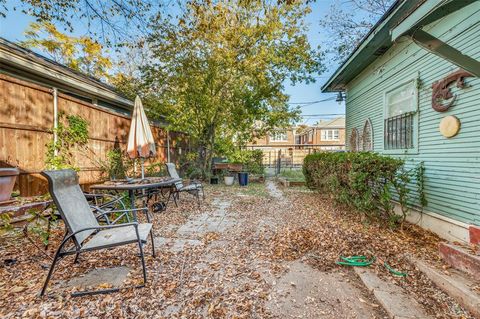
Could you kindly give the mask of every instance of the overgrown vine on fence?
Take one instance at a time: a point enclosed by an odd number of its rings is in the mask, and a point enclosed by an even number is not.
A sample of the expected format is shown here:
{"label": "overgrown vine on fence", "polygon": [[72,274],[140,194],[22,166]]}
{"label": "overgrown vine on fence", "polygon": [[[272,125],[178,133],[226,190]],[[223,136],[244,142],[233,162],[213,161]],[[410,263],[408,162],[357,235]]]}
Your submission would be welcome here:
{"label": "overgrown vine on fence", "polygon": [[53,138],[48,144],[47,142],[46,165],[47,169],[59,169],[70,168],[78,171],[79,169],[75,164],[73,155],[75,150],[77,150],[82,147],[85,147],[88,141],[88,129],[89,123],[83,117],[76,115],[67,115],[63,112],[60,112],[58,118],[58,127],[53,129],[57,136],[57,142]]}

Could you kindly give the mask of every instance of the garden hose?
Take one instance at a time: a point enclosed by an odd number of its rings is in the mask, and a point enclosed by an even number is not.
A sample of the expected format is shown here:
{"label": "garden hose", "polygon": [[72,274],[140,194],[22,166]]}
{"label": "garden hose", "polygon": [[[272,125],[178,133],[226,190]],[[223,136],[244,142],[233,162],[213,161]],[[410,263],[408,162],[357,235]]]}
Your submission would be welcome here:
{"label": "garden hose", "polygon": [[[348,257],[340,256],[341,261],[337,261],[336,264],[339,265],[350,266],[363,267],[367,267],[374,263],[376,259],[376,257],[372,257],[369,261],[366,256],[360,255],[358,256],[352,256]],[[387,262],[384,262],[384,266],[391,274],[402,277],[406,277],[407,273],[402,272],[398,271],[390,266]]]}
{"label": "garden hose", "polygon": [[401,272],[396,270],[389,265],[388,266],[387,262],[384,262],[384,265],[387,270],[394,275],[402,277],[406,277],[407,275],[407,273]]}
{"label": "garden hose", "polygon": [[340,259],[342,259],[342,261],[338,261],[335,263],[339,265],[352,266],[365,267],[369,266],[375,261],[375,257],[371,258],[373,259],[368,260],[366,256],[357,256],[345,257],[341,256]]}

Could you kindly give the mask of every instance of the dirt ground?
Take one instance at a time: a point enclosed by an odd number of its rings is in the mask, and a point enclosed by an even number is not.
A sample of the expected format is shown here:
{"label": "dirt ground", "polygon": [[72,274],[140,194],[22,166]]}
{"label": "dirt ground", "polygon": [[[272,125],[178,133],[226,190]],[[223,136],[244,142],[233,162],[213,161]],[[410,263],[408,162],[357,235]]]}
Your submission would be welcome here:
{"label": "dirt ground", "polygon": [[[385,280],[392,281],[415,298],[431,316],[438,318],[471,318],[453,300],[444,294],[410,264],[406,256],[411,255],[433,263],[438,263],[437,247],[439,238],[413,225],[408,225],[402,230],[391,230],[383,225],[365,220],[357,214],[335,207],[329,199],[303,188],[280,189],[270,180],[266,184],[251,184],[247,187],[207,186],[206,191],[207,197],[198,210],[194,199],[183,194],[178,209],[171,204],[166,212],[154,214],[154,226],[157,257],[147,256],[148,283],[145,288],[129,288],[141,282],[141,270],[135,245],[80,255],[80,263],[74,264],[72,256],[64,258],[56,269],[46,297],[39,298],[38,293],[46,274],[52,256],[63,235],[61,222],[54,230],[49,250],[45,253],[33,245],[20,234],[7,233],[0,240],[0,318],[287,318],[386,318],[386,314],[350,268],[335,265],[340,256],[360,255],[375,256],[378,261],[371,267]],[[122,287],[119,293],[72,298],[69,292],[93,288]],[[393,267],[409,274],[406,278],[392,276],[382,265],[385,260]],[[150,241],[144,251],[150,252]]]}

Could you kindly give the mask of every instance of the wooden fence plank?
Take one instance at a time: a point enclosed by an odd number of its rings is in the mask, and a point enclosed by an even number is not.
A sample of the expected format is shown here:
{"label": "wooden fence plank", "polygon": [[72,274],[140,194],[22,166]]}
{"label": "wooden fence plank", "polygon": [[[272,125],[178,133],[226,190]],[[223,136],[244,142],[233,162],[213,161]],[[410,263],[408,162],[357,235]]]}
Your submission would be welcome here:
{"label": "wooden fence plank", "polygon": [[[0,74],[0,167],[18,166],[22,173],[17,180],[16,189],[20,190],[22,196],[29,196],[42,194],[47,191],[45,179],[38,174],[45,168],[47,144],[53,137],[53,98],[52,89]],[[58,109],[66,114],[79,115],[86,119],[89,123],[89,140],[85,150],[78,150],[73,152],[76,162],[81,170],[79,174],[81,183],[90,184],[98,182],[101,174],[98,162],[106,160],[106,153],[115,147],[126,149],[130,120],[127,116],[113,112],[77,99],[62,93],[58,93]],[[166,158],[166,133],[164,129],[152,126],[158,149],[157,156],[147,162],[150,164],[164,162]],[[172,145],[177,145],[187,149],[184,134],[171,132]],[[177,158],[179,148],[172,147],[173,158]]]}

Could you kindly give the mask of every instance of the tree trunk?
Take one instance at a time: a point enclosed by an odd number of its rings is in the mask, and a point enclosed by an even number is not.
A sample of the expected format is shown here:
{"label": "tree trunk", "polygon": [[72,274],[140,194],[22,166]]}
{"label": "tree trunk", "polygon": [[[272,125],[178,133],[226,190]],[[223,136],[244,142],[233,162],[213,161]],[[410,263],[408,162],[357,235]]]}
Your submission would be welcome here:
{"label": "tree trunk", "polygon": [[216,125],[212,124],[206,127],[204,131],[204,135],[201,139],[198,146],[198,161],[197,165],[202,168],[203,173],[203,177],[206,178],[211,171],[211,163],[213,155],[215,142],[215,126]]}

